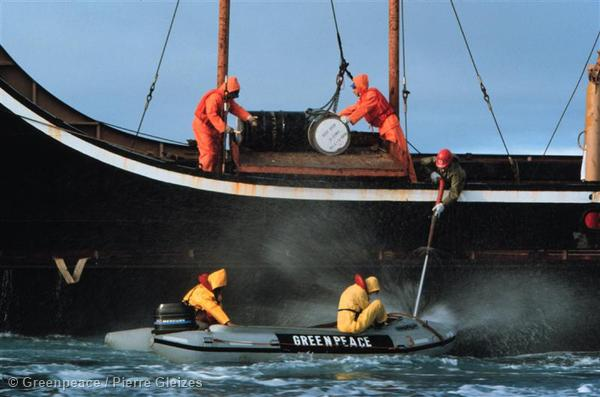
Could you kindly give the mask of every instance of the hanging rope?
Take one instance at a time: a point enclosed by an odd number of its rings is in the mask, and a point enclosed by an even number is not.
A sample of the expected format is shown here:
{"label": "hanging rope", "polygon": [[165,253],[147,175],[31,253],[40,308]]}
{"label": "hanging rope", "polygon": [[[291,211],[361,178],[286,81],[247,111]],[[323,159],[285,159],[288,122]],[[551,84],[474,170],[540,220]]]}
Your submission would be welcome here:
{"label": "hanging rope", "polygon": [[319,108],[315,109],[308,108],[305,113],[310,116],[317,116],[322,114],[331,112],[336,113],[341,89],[346,74],[350,79],[354,79],[348,68],[349,64],[346,60],[344,56],[342,42],[340,34],[333,0],[330,1],[336,32],[338,47],[340,55],[340,64],[336,78],[336,89],[333,95],[327,103]]}
{"label": "hanging rope", "polygon": [[[576,84],[566,104],[546,146],[541,157],[545,157],[550,146],[569,107],[578,89],[582,79],[584,75],[592,55],[600,37],[600,30],[596,37],[593,45],[590,50]],[[534,170],[531,175],[531,179],[534,179],[537,174],[540,164],[538,161]],[[580,138],[584,131],[578,135],[578,145],[584,150],[583,146],[579,142]]]}
{"label": "hanging rope", "polygon": [[161,54],[155,74],[154,79],[150,87],[147,95],[145,104],[143,112],[136,132],[136,136],[138,136],[142,126],[143,122],[154,92],[159,75],[159,71],[161,66],[166,49],[171,33],[177,12],[179,6],[180,0],[177,0],[171,20],[167,35],[163,46]]}
{"label": "hanging rope", "polygon": [[408,139],[408,97],[410,92],[407,88],[406,66],[405,41],[404,4],[404,0],[401,0],[400,4],[401,10],[401,35],[402,57],[403,80],[402,99],[403,97],[404,129],[405,137],[409,146],[412,148],[420,155],[421,153]]}
{"label": "hanging rope", "polygon": [[542,156],[546,156],[546,154],[551,144],[566,113],[576,92],[578,89],[591,57],[598,42],[600,35],[600,30],[596,37],[593,45],[590,51],[585,63],[578,80],[562,113],[545,148]]}
{"label": "hanging rope", "polygon": [[510,154],[498,122],[492,106],[490,98],[477,67],[463,28],[453,0],[449,0],[451,5],[459,27],[471,61],[480,84],[480,88],[482,92],[484,101],[485,101],[491,114],[497,130],[508,157],[515,181],[518,183],[520,179],[518,165],[512,158]]}
{"label": "hanging rope", "polygon": [[404,115],[404,131],[407,141],[408,139],[408,97],[410,93],[407,88],[406,66],[405,45],[405,39],[404,6],[404,0],[401,0],[400,4],[401,10],[401,38],[402,54],[403,84],[402,95],[404,107],[403,109]]}

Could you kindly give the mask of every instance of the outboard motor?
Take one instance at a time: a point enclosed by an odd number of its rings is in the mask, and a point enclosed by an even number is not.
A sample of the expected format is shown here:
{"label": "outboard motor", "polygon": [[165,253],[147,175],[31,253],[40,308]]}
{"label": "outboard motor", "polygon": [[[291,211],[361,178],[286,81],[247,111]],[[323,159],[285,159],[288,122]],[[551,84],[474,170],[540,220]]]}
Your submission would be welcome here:
{"label": "outboard motor", "polygon": [[154,334],[160,334],[198,329],[195,319],[195,314],[193,308],[182,303],[164,303],[159,305],[155,312],[154,330],[153,331]]}

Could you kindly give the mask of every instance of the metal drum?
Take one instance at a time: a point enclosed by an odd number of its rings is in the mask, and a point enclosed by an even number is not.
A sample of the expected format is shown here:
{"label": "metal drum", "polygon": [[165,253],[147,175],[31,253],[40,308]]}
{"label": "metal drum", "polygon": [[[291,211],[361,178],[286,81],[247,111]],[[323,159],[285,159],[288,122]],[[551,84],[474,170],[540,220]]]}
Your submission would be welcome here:
{"label": "metal drum", "polygon": [[351,142],[350,130],[346,124],[342,122],[338,116],[334,114],[325,114],[312,120],[308,129],[308,139],[311,146],[320,153],[331,156],[342,154],[349,146]]}
{"label": "metal drum", "polygon": [[304,112],[268,111],[251,111],[250,113],[258,118],[258,127],[253,127],[248,123],[243,123],[238,127],[243,129],[243,141],[242,146],[258,152],[304,152],[314,150],[326,155],[337,155],[342,153],[349,147],[351,139],[348,127],[333,113],[314,115],[308,115]]}
{"label": "metal drum", "polygon": [[306,151],[311,151],[311,146],[308,141],[306,132],[309,124],[309,120],[304,112],[266,111],[250,111],[251,114],[258,117],[258,128],[251,127],[249,123],[243,123],[243,141],[242,146],[257,151],[291,152]]}

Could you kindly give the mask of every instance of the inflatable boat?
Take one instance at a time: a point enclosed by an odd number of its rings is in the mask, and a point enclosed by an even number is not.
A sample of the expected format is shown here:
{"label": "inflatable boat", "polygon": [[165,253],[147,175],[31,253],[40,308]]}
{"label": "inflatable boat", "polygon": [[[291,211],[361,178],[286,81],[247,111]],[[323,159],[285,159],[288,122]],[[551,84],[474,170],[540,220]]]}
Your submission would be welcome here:
{"label": "inflatable boat", "polygon": [[401,313],[391,313],[386,325],[376,328],[371,328],[360,334],[350,334],[338,332],[335,322],[309,327],[233,326],[213,325],[203,330],[198,329],[193,317],[185,306],[178,304],[164,304],[158,307],[154,328],[147,328],[109,333],[105,340],[110,347],[122,349],[151,350],[172,361],[183,363],[200,362],[247,362],[266,361],[303,353],[325,358],[352,355],[398,355],[415,353],[430,355],[444,354],[451,349],[455,339],[455,330],[448,326],[439,323],[426,321]]}

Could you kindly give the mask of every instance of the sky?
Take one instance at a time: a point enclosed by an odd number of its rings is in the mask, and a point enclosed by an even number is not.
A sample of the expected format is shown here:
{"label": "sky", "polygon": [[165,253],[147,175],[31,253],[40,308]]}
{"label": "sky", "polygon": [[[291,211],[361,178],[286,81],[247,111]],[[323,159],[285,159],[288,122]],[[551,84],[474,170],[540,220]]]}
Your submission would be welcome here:
{"label": "sky", "polygon": [[[61,100],[90,117],[133,129],[137,128],[161,52],[176,1],[105,0],[87,1],[22,1],[0,0],[0,43],[31,77]],[[455,0],[455,4],[511,154],[541,154],[576,84],[600,28],[600,0]],[[239,103],[249,110],[277,110],[300,111],[325,104],[334,91],[339,55],[329,0],[231,0],[229,73],[238,77],[242,87]],[[432,153],[445,146],[458,153],[505,153],[482,95],[456,21],[449,0],[404,0],[406,72],[409,91],[408,139],[419,151]],[[182,142],[193,137],[191,126],[194,109],[202,94],[216,85],[218,1],[181,0],[156,89],[141,131]],[[345,54],[353,74],[369,73],[371,84],[388,95],[388,0],[334,0]],[[548,153],[553,154],[581,154],[576,137],[584,129],[586,73]],[[341,94],[340,107],[345,107],[356,100],[348,83]],[[368,126],[362,121],[354,129],[368,131]],[[591,63],[598,57],[594,51]]]}

